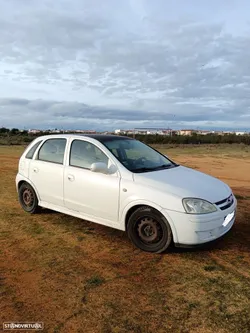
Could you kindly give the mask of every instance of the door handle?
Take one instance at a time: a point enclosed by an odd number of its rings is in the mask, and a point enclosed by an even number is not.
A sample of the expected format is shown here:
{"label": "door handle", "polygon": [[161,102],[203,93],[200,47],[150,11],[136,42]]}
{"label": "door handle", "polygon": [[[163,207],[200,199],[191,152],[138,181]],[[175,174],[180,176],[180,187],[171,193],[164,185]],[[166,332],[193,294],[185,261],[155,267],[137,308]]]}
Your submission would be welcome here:
{"label": "door handle", "polygon": [[34,167],[33,170],[33,172],[38,173],[39,169],[36,167]]}
{"label": "door handle", "polygon": [[74,181],[74,179],[75,179],[73,175],[68,175],[67,177],[69,181]]}

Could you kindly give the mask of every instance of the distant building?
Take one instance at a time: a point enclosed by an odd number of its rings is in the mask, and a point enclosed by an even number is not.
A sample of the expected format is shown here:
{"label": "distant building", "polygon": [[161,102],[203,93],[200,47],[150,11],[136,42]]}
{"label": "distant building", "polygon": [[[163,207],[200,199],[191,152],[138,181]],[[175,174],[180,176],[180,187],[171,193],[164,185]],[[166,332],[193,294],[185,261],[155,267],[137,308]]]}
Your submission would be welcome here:
{"label": "distant building", "polygon": [[158,134],[163,133],[161,132],[167,129],[161,128],[154,128],[148,127],[150,128],[145,127],[147,128],[137,128],[133,129],[137,132],[142,133],[142,132],[148,134]]}
{"label": "distant building", "polygon": [[171,129],[166,129],[168,130],[164,130],[162,131],[163,135],[171,135],[176,131],[174,131]]}
{"label": "distant building", "polygon": [[132,135],[131,134],[152,135],[163,135],[167,136],[169,135],[176,134],[176,131],[174,131],[171,129],[152,128],[137,128],[133,129],[129,129],[127,130],[117,129],[113,132],[118,135],[128,134]]}
{"label": "distant building", "polygon": [[217,135],[219,135],[223,136],[224,134],[224,132],[222,131],[214,131],[213,133]]}
{"label": "distant building", "polygon": [[29,129],[28,132],[30,134],[36,134],[41,133],[41,130],[35,129]]}
{"label": "distant building", "polygon": [[224,136],[226,134],[227,135],[236,133],[233,131],[223,131]]}
{"label": "distant building", "polygon": [[184,129],[179,131],[179,135],[187,136],[191,136],[193,134],[198,132],[192,129]]}
{"label": "distant building", "polygon": [[243,135],[250,135],[250,133],[242,131],[226,131],[204,130],[186,129],[176,130],[160,128],[135,128],[133,129],[116,129],[114,132],[115,134],[120,135],[128,134],[132,135],[136,134],[147,135],[159,135],[170,136],[174,135],[191,136],[196,133],[196,134],[201,135],[211,135],[209,134],[221,135],[221,136],[230,134]]}
{"label": "distant building", "polygon": [[134,130],[136,135],[137,134],[157,135],[155,134],[159,135],[171,135],[172,130],[171,129],[159,128],[136,128]]}
{"label": "distant building", "polygon": [[96,134],[96,131],[92,130],[77,130],[74,132],[78,133],[89,134]]}
{"label": "distant building", "polygon": [[116,129],[115,132],[115,134],[120,135],[128,134],[132,134],[136,133],[135,130],[131,129],[125,130],[120,129]]}
{"label": "distant building", "polygon": [[96,131],[92,130],[63,130],[64,133],[74,133],[89,134],[96,134]]}
{"label": "distant building", "polygon": [[238,131],[240,132],[235,132],[236,135],[248,135],[248,133],[243,131]]}
{"label": "distant building", "polygon": [[204,130],[200,130],[196,132],[198,133],[197,134],[203,135],[207,135],[212,134],[215,132],[213,131]]}

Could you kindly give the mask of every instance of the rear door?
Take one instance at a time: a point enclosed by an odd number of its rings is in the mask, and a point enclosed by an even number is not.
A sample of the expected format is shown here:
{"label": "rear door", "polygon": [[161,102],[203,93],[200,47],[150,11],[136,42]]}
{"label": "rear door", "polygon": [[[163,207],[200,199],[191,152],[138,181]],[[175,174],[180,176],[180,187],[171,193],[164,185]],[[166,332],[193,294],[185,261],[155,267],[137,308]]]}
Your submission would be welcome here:
{"label": "rear door", "polygon": [[36,154],[33,160],[31,160],[29,170],[29,178],[36,188],[41,201],[59,206],[63,206],[63,189],[64,159],[65,151],[67,140],[64,138],[52,138],[45,141],[40,148]]}

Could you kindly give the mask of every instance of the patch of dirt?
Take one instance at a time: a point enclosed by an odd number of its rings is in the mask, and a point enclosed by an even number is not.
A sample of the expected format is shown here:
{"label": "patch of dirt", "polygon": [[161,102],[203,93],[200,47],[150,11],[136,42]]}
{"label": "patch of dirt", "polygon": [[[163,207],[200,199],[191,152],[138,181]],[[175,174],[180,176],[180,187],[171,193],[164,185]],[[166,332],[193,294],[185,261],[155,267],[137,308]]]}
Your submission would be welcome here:
{"label": "patch of dirt", "polygon": [[238,207],[237,220],[233,229],[227,236],[212,248],[196,250],[181,250],[172,248],[168,253],[157,255],[145,253],[133,247],[124,233],[110,228],[46,210],[42,214],[30,215],[23,212],[19,206],[14,182],[20,152],[12,147],[12,154],[1,155],[1,169],[6,174],[1,180],[0,192],[1,262],[0,289],[1,295],[1,313],[2,321],[43,321],[45,325],[44,332],[59,333],[89,332],[102,333],[143,333],[190,332],[209,333],[215,331],[221,333],[235,332],[244,333],[250,332],[249,310],[250,278],[249,274],[250,260],[249,254],[250,234],[250,182],[249,159],[226,158],[211,155],[203,156],[177,155],[176,161],[217,177],[229,184],[238,196]]}

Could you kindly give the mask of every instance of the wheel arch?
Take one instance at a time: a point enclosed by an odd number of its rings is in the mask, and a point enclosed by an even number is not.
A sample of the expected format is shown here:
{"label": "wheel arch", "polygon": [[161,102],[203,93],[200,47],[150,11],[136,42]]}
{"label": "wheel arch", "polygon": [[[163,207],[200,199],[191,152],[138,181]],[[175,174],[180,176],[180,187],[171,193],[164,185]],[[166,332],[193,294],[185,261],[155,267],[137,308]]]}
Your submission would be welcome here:
{"label": "wheel arch", "polygon": [[174,243],[175,242],[178,242],[178,238],[174,224],[169,215],[167,215],[165,209],[163,214],[163,209],[157,205],[156,205],[152,203],[144,202],[139,202],[141,203],[136,203],[127,208],[124,214],[124,219],[123,217],[124,225],[124,230],[127,231],[127,227],[130,216],[139,208],[142,207],[148,207],[152,209],[156,212],[164,217],[167,221],[171,229],[172,234]]}
{"label": "wheel arch", "polygon": [[36,188],[33,183],[26,179],[20,179],[17,184],[17,188],[19,193],[19,190],[22,184],[26,183],[30,185],[34,190],[36,194],[38,201],[39,203],[40,199],[40,198]]}
{"label": "wheel arch", "polygon": [[125,229],[127,232],[127,227],[130,216],[139,208],[142,207],[150,207],[150,206],[143,204],[138,204],[136,205],[135,205],[129,208],[127,212],[126,211],[125,220]]}
{"label": "wheel arch", "polygon": [[19,190],[22,184],[27,183],[29,183],[25,180],[20,180],[18,183],[18,187],[17,185],[18,189]]}

